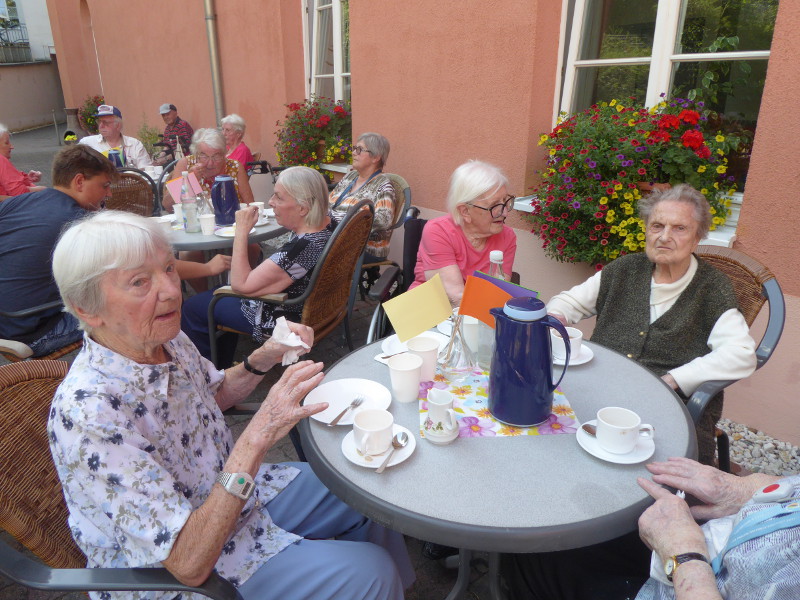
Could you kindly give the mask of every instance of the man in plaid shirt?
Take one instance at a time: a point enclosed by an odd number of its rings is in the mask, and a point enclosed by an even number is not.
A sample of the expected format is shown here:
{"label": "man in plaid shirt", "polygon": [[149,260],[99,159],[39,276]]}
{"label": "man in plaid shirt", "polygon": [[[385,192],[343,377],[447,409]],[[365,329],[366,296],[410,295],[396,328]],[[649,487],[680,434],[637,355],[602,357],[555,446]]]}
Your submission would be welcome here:
{"label": "man in plaid shirt", "polygon": [[153,163],[159,165],[165,165],[173,159],[166,156],[171,153],[174,159],[176,144],[175,136],[179,136],[184,155],[190,154],[189,148],[194,131],[190,124],[179,117],[175,105],[166,103],[161,105],[159,111],[166,125],[164,132],[164,141],[169,147],[169,151],[165,150]]}

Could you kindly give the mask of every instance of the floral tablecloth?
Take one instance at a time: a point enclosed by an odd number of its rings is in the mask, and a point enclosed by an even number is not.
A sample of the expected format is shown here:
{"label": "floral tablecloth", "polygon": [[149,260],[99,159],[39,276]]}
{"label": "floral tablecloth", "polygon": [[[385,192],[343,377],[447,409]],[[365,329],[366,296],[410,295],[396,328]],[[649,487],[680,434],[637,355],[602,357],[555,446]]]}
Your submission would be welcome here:
{"label": "floral tablecloth", "polygon": [[461,376],[452,383],[438,370],[433,382],[421,382],[419,400],[420,424],[420,435],[424,437],[424,425],[428,412],[427,395],[431,388],[448,389],[454,399],[453,407],[459,426],[459,437],[486,437],[563,434],[575,434],[580,424],[564,393],[559,389],[555,390],[552,413],[544,423],[530,427],[515,427],[497,421],[490,413],[488,402],[488,371],[477,371]]}

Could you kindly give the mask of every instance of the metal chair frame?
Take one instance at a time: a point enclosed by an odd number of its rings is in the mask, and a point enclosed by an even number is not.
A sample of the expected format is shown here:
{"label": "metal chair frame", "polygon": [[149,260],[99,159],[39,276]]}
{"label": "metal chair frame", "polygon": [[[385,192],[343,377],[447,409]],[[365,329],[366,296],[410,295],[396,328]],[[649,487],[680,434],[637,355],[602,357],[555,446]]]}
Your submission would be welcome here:
{"label": "metal chair frame", "polygon": [[[56,308],[63,308],[63,304],[60,299],[22,310],[10,312],[0,310],[0,316],[11,318],[20,318],[35,315]],[[19,353],[19,350],[3,347],[4,340],[0,340],[0,354],[12,363],[28,360],[32,357],[32,351]],[[66,345],[46,355],[36,358],[43,359],[57,359],[77,349],[82,345],[82,341],[78,341]],[[21,345],[29,348],[26,344],[12,340],[6,340],[16,346]]]}

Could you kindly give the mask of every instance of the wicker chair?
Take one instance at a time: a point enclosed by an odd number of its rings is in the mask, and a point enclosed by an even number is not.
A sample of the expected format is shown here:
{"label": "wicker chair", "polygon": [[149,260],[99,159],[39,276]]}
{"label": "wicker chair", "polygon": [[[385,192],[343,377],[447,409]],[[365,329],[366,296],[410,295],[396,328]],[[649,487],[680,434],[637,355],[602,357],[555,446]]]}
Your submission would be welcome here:
{"label": "wicker chair", "polygon": [[[731,281],[742,313],[748,325],[752,325],[766,301],[769,307],[769,317],[766,330],[756,350],[757,362],[757,369],[761,368],[770,358],[782,334],[785,318],[785,304],[781,289],[775,277],[768,268],[748,255],[732,249],[718,246],[700,245],[694,254],[726,274]],[[687,408],[695,424],[699,422],[709,402],[720,392],[735,381],[704,381],[687,402]],[[720,469],[730,473],[729,441],[725,433],[717,428],[716,433]]]}
{"label": "wicker chair", "polygon": [[50,453],[46,426],[52,397],[70,367],[64,362],[39,360],[0,367],[0,452],[6,466],[0,479],[0,526],[39,558],[41,562],[28,557],[0,540],[0,574],[27,587],[43,590],[68,591],[194,591],[216,600],[242,599],[234,587],[215,573],[200,587],[184,586],[164,568],[143,569],[86,569],[86,559],[73,540],[67,521],[68,513],[57,474]]}
{"label": "wicker chair", "polygon": [[314,330],[315,340],[321,340],[344,321],[348,348],[354,350],[349,323],[349,315],[352,309],[363,251],[370,233],[375,210],[371,201],[363,200],[352,207],[338,225],[327,243],[319,260],[313,271],[306,291],[299,297],[288,299],[286,293],[273,294],[257,297],[251,297],[233,293],[228,285],[217,289],[208,309],[208,320],[212,362],[218,365],[217,338],[227,331],[244,335],[244,332],[219,328],[214,317],[214,309],[218,301],[225,297],[260,300],[273,305],[292,305],[303,304],[301,322]]}
{"label": "wicker chair", "polygon": [[[13,363],[29,359],[33,355],[33,351],[28,345],[18,341],[7,339],[0,339],[0,354],[9,361]],[[11,318],[18,318],[25,317],[64,306],[59,299],[45,304],[22,310],[13,312],[0,311],[0,316]],[[57,359],[62,357],[79,348],[82,344],[82,340],[80,340],[57,349],[49,354],[36,357],[40,359]]]}
{"label": "wicker chair", "polygon": [[106,201],[106,208],[130,212],[147,217],[160,214],[156,185],[146,172],[133,168],[120,168],[118,180],[111,185],[112,197]]}

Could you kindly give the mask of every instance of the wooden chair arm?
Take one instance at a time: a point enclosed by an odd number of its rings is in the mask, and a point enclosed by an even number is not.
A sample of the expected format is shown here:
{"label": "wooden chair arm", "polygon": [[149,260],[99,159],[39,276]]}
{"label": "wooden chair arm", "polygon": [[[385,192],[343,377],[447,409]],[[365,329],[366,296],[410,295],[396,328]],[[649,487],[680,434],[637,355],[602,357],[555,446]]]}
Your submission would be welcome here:
{"label": "wooden chair arm", "polygon": [[275,303],[282,303],[286,301],[288,297],[287,293],[283,292],[272,294],[267,294],[259,296],[250,296],[237,293],[233,291],[231,286],[222,286],[214,290],[213,294],[218,295],[241,298],[249,299],[262,300]]}

